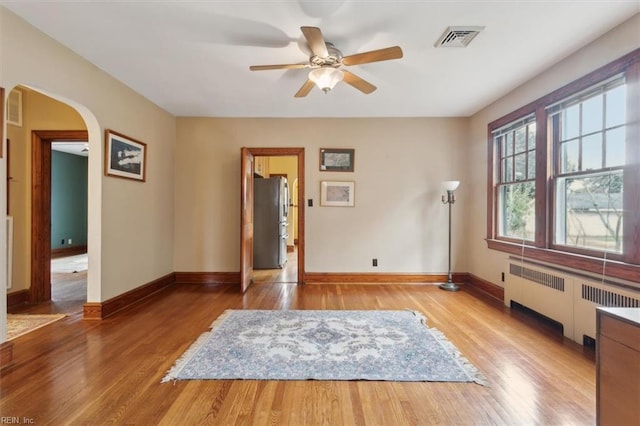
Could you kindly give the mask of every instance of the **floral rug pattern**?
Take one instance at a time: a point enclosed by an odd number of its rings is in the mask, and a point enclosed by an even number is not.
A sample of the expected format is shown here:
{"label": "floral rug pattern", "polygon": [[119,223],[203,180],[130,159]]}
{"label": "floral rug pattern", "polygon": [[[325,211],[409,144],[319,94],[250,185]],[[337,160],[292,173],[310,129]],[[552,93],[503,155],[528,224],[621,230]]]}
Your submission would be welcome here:
{"label": "floral rug pattern", "polygon": [[427,327],[421,314],[410,311],[374,311],[254,310],[228,310],[212,324],[211,331],[204,333],[180,358],[162,381],[220,379],[290,380],[373,380],[396,381],[473,382],[486,385],[486,380],[437,329]]}

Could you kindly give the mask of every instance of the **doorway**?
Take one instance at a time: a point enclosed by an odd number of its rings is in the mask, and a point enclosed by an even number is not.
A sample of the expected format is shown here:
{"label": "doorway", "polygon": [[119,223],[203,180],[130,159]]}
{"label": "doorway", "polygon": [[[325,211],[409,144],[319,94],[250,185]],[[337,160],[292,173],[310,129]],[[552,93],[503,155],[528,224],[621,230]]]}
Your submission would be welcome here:
{"label": "doorway", "polygon": [[[52,262],[51,235],[52,211],[51,207],[52,187],[52,144],[56,141],[62,141],[84,145],[88,139],[88,131],[32,131],[32,162],[33,173],[31,202],[32,200],[31,223],[32,242],[31,247],[31,284],[29,302],[33,305],[50,301],[52,297],[52,284],[51,274]],[[74,282],[72,296],[76,298],[78,293],[84,293],[82,300],[77,300],[75,305],[68,305],[64,310],[82,311],[82,306],[86,301],[86,291],[87,279],[85,270],[84,277],[80,275],[74,279],[67,279],[60,275],[55,278]]]}
{"label": "doorway", "polygon": [[[297,212],[298,205],[297,200],[298,189],[297,156],[255,156],[254,187],[254,242],[253,246],[254,260],[254,280],[255,284],[297,283],[297,255],[298,251]],[[274,205],[273,195],[278,195],[279,203]],[[274,191],[282,185],[282,191]]]}
{"label": "doorway", "polygon": [[[11,89],[22,93],[23,102],[16,105],[16,113],[22,118],[12,125],[7,123],[5,136],[11,139],[11,162],[14,166],[7,169],[7,182],[11,189],[7,191],[7,201],[12,211],[7,214],[13,218],[14,233],[11,292],[7,291],[8,306],[11,310],[24,308],[33,313],[47,313],[51,312],[70,313],[82,312],[86,303],[100,300],[101,288],[100,276],[87,270],[82,278],[82,290],[72,303],[59,304],[51,302],[51,211],[51,145],[54,141],[83,142],[95,152],[87,162],[87,256],[93,256],[91,246],[99,247],[101,243],[101,190],[100,183],[102,174],[101,147],[101,129],[96,118],[88,108],[68,98],[26,85],[17,85]],[[100,270],[100,257],[92,257],[89,270]],[[62,130],[43,130],[39,129],[66,129]],[[72,236],[74,243],[79,241]]]}
{"label": "doorway", "polygon": [[[245,291],[252,282],[287,282],[303,284],[305,272],[304,263],[305,258],[304,205],[304,148],[242,148],[241,196],[243,201],[241,211],[241,221],[242,225],[241,240],[241,290]],[[288,255],[288,262],[291,261],[291,269],[295,268],[295,273],[293,274],[285,269],[268,272],[260,271],[256,273],[253,268],[253,222],[254,218],[253,197],[254,186],[253,179],[256,172],[270,174],[269,170],[264,170],[264,158],[291,157],[295,159],[295,171],[297,175],[290,184],[291,197],[289,218],[294,221],[297,232],[297,238],[293,244],[292,251]],[[282,174],[282,172],[274,170],[274,174]]]}

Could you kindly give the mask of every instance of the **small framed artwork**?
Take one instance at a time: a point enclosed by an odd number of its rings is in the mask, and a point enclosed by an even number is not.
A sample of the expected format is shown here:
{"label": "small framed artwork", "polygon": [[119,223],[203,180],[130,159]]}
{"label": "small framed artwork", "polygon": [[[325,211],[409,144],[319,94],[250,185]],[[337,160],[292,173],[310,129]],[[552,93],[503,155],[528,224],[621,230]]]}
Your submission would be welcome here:
{"label": "small framed artwork", "polygon": [[355,182],[351,181],[321,181],[321,191],[320,206],[341,206],[350,207],[354,206],[354,200]]}
{"label": "small framed artwork", "polygon": [[355,149],[340,149],[320,148],[320,171],[329,171],[354,172],[354,157]]}
{"label": "small framed artwork", "polygon": [[106,130],[105,175],[141,181],[145,182],[146,177],[146,144],[111,130]]}

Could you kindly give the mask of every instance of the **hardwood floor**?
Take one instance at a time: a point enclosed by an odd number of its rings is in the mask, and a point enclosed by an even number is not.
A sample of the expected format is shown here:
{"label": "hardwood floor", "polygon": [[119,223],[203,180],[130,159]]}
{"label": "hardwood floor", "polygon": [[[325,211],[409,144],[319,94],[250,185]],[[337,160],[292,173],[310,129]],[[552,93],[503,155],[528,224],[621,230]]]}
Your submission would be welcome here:
{"label": "hardwood floor", "polygon": [[82,312],[84,303],[87,301],[87,253],[84,254],[52,259],[51,268],[51,300],[35,305],[26,305],[12,308],[9,313],[22,313],[41,314],[56,313],[71,314]]}
{"label": "hardwood floor", "polygon": [[297,259],[297,247],[293,251],[287,253],[287,261],[283,268],[271,269],[254,269],[254,283],[258,284],[271,283],[296,283],[297,281],[298,268]]}
{"label": "hardwood floor", "polygon": [[[445,292],[432,285],[305,285],[264,283],[253,285],[244,296],[230,285],[215,286],[178,284],[152,297],[135,307],[102,321],[83,321],[80,314],[73,314],[53,324],[14,340],[14,363],[2,371],[0,385],[0,415],[33,419],[35,424],[64,424],[199,425],[203,424],[304,425],[472,425],[558,425],[595,423],[595,367],[593,350],[583,348],[528,316],[505,308],[498,302],[467,290],[455,293]],[[488,379],[490,388],[470,383],[435,383],[336,381],[184,381],[161,384],[161,379],[186,348],[226,309],[410,309],[422,312],[428,319],[428,325],[440,329]]]}

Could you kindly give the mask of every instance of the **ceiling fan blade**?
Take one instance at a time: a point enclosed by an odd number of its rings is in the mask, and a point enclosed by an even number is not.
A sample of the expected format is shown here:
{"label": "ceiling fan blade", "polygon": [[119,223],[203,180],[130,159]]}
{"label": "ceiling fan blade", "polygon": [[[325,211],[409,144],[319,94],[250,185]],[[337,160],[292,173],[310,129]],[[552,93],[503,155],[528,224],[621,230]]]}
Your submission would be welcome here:
{"label": "ceiling fan blade", "polygon": [[343,81],[364,93],[369,94],[376,90],[376,86],[373,85],[361,78],[350,72],[343,69]]}
{"label": "ceiling fan blade", "polygon": [[320,29],[316,27],[312,27],[302,26],[301,30],[307,41],[313,53],[319,57],[324,58],[328,57],[329,55],[324,38]]}
{"label": "ceiling fan blade", "polygon": [[308,94],[314,86],[315,84],[314,82],[308,79],[307,79],[305,83],[303,85],[298,91],[295,95],[294,97],[304,97],[308,95]]}
{"label": "ceiling fan blade", "polygon": [[342,59],[342,63],[348,66],[395,59],[398,59],[403,57],[402,49],[398,46],[371,51],[361,53],[347,56]]}
{"label": "ceiling fan blade", "polygon": [[279,65],[254,65],[249,67],[251,71],[269,70],[282,69],[295,69],[308,68],[310,64],[281,64]]}

